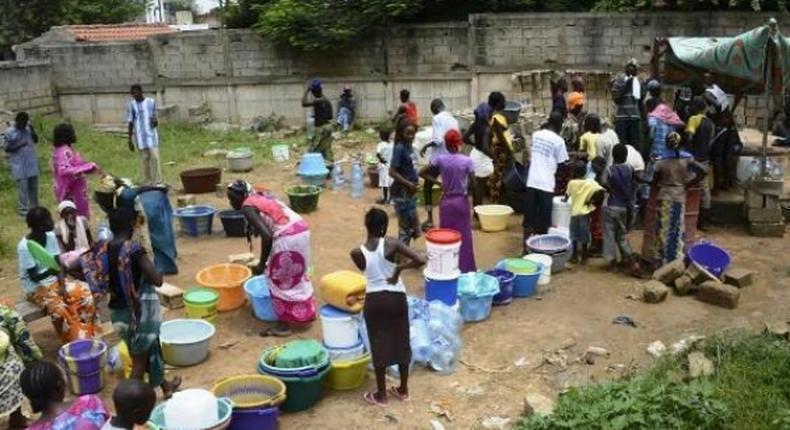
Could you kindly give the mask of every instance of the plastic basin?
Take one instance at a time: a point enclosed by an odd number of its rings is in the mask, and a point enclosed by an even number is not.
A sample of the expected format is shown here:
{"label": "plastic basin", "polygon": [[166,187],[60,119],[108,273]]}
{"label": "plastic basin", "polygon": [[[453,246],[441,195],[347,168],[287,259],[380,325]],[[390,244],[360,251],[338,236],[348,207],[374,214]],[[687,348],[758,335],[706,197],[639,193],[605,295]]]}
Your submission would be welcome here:
{"label": "plastic basin", "polygon": [[221,181],[221,169],[214,167],[206,167],[202,168],[199,168],[187,170],[180,173],[180,176],[185,193],[190,194],[197,194],[215,192],[217,183],[218,185]]}
{"label": "plastic basin", "polygon": [[536,293],[538,281],[544,269],[540,263],[534,263],[538,266],[536,272],[530,273],[516,274],[514,282],[514,297],[521,297],[519,298],[530,297]]}
{"label": "plastic basin", "polygon": [[[193,430],[223,430],[228,428],[231,421],[233,409],[232,402],[228,399],[218,399],[217,402],[218,405],[219,419],[217,423],[204,429],[190,429]],[[162,403],[154,408],[150,416],[148,426],[155,430],[167,430],[164,411],[165,403]]]}
{"label": "plastic basin", "polygon": [[226,236],[231,237],[246,237],[247,231],[247,225],[245,217],[241,211],[232,209],[220,211],[218,215],[223,226]]}
{"label": "plastic basin", "polygon": [[485,272],[486,274],[497,279],[500,287],[500,292],[493,297],[492,302],[493,305],[506,305],[512,302],[514,289],[515,274],[509,271],[501,269],[496,269]]}
{"label": "plastic basin", "polygon": [[175,366],[191,366],[203,362],[208,356],[211,338],[215,335],[215,327],[210,323],[202,320],[190,319],[178,319],[162,323],[160,330],[160,341],[165,362]]}
{"label": "plastic basin", "polygon": [[243,285],[252,275],[251,270],[244,265],[225,263],[227,264],[214,265],[203,269],[197,274],[196,278],[197,284],[215,291],[219,294],[218,311],[227,311],[234,310],[244,305],[246,298],[243,289]]}
{"label": "plastic basin", "polygon": [[729,266],[731,262],[731,257],[726,251],[719,247],[709,243],[701,242],[690,247],[687,253],[687,258],[705,269],[717,278],[721,277]]}
{"label": "plastic basin", "polygon": [[354,346],[346,348],[332,348],[326,345],[324,345],[328,351],[331,362],[342,361],[353,361],[358,359],[365,354],[365,347],[364,342],[360,339],[358,344]]}
{"label": "plastic basin", "polygon": [[368,365],[371,360],[370,354],[366,354],[356,360],[344,361],[333,361],[324,383],[325,387],[335,390],[351,390],[356,389],[364,385],[368,370]]}
{"label": "plastic basin", "polygon": [[230,171],[235,172],[247,172],[253,170],[253,154],[250,152],[242,152],[237,149],[227,154],[226,158],[228,162],[228,167]]}
{"label": "plastic basin", "polygon": [[460,313],[465,323],[466,322],[478,322],[487,319],[490,315],[493,302],[493,295],[492,295],[478,297],[470,296],[462,296],[459,298],[460,302]]}
{"label": "plastic basin", "polygon": [[185,308],[185,313],[188,319],[201,319],[212,323],[215,321],[218,309],[217,306],[219,299],[219,294],[214,290],[206,288],[197,288],[185,292],[183,297]]}
{"label": "plastic basin", "polygon": [[558,234],[546,234],[544,235],[539,235],[533,236],[527,239],[526,244],[530,251],[536,253],[552,255],[566,250],[570,248],[571,242],[569,238]]}
{"label": "plastic basin", "polygon": [[313,185],[298,185],[289,187],[285,192],[288,196],[291,209],[298,213],[308,213],[317,210],[319,198],[321,191],[320,187]]}
{"label": "plastic basin", "polygon": [[515,212],[511,207],[503,205],[481,205],[474,208],[475,212],[478,216],[482,230],[488,232],[497,232],[507,230],[509,216]]}
{"label": "plastic basin", "polygon": [[215,396],[228,398],[233,402],[234,410],[245,409],[255,409],[276,407],[284,401],[286,397],[286,388],[282,381],[272,376],[252,374],[253,375],[242,375],[225,378],[215,383],[211,390]]}
{"label": "plastic basin", "polygon": [[231,423],[227,430],[278,430],[279,407],[240,409],[234,407],[232,415]]}
{"label": "plastic basin", "polygon": [[176,208],[175,215],[179,222],[181,232],[187,236],[197,237],[201,235],[209,235],[212,233],[213,221],[216,209],[210,206],[205,206],[199,205],[197,206],[189,206],[177,209]]}
{"label": "plastic basin", "polygon": [[267,285],[267,281],[264,275],[252,277],[244,283],[244,290],[252,306],[253,313],[256,318],[265,321],[279,321],[274,311],[271,298],[270,291]]}

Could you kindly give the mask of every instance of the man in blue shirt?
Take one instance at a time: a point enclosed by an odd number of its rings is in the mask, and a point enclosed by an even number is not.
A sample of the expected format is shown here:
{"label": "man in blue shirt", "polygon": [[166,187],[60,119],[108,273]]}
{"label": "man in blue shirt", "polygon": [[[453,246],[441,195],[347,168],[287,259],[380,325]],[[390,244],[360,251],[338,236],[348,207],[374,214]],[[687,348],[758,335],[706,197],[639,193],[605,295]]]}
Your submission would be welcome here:
{"label": "man in blue shirt", "polygon": [[35,144],[38,143],[38,138],[33,128],[29,123],[29,115],[25,112],[19,112],[15,119],[15,124],[7,129],[4,134],[4,149],[7,155],[11,171],[11,176],[17,185],[18,195],[18,214],[25,217],[29,209],[38,206],[38,186],[39,166]]}

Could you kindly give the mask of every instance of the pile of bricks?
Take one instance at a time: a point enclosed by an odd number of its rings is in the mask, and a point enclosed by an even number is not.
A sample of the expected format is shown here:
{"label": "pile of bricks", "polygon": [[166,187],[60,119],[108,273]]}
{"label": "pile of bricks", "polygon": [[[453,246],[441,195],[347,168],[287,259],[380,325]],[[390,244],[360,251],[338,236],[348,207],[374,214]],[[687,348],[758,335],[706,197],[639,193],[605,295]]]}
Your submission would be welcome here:
{"label": "pile of bricks", "polygon": [[754,236],[763,237],[783,237],[785,230],[784,218],[780,204],[780,199],[783,188],[783,180],[759,179],[754,179],[750,186],[745,189],[744,206],[744,212],[748,225],[750,234]]}
{"label": "pile of bricks", "polygon": [[698,300],[711,304],[730,309],[737,307],[740,297],[741,289],[752,284],[753,280],[753,272],[749,270],[740,268],[730,268],[720,277],[715,276],[696,263],[692,262],[686,265],[683,259],[678,259],[663,266],[654,272],[651,280],[642,285],[642,296],[644,301],[648,303],[658,303],[664,300],[672,289],[680,296],[695,295]]}

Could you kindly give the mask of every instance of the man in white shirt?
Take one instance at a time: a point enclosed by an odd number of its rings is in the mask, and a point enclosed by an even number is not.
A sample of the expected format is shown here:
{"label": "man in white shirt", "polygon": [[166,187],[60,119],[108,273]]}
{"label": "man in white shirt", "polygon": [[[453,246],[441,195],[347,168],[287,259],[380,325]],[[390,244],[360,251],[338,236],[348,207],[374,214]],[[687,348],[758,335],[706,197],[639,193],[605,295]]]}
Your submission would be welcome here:
{"label": "man in white shirt", "polygon": [[127,106],[128,138],[129,149],[133,152],[137,149],[140,153],[142,163],[143,175],[142,185],[154,185],[163,183],[160,166],[158,147],[159,143],[157,129],[158,123],[155,99],[144,96],[142,88],[139,84],[133,84],[130,91],[132,99]]}
{"label": "man in white shirt", "polygon": [[551,225],[551,215],[555,186],[555,176],[558,165],[567,162],[569,158],[563,138],[559,134],[562,128],[563,118],[560,112],[555,111],[550,114],[548,121],[543,128],[532,135],[531,154],[527,181],[526,202],[526,208],[522,225],[524,229],[524,244],[526,248],[526,239],[533,234],[545,234]]}
{"label": "man in white shirt", "polygon": [[[437,98],[431,102],[430,108],[433,115],[432,122],[432,134],[431,141],[420,150],[420,156],[425,157],[426,151],[431,150],[431,161],[440,155],[448,153],[445,144],[444,138],[446,133],[450,130],[456,130],[460,132],[459,126],[457,121],[446,109],[442,100]],[[426,180],[424,184],[423,193],[427,215],[427,220],[422,226],[423,231],[433,228],[433,215],[432,211],[433,207],[432,194],[434,183]],[[435,177],[438,176],[438,170],[432,167],[431,176]]]}

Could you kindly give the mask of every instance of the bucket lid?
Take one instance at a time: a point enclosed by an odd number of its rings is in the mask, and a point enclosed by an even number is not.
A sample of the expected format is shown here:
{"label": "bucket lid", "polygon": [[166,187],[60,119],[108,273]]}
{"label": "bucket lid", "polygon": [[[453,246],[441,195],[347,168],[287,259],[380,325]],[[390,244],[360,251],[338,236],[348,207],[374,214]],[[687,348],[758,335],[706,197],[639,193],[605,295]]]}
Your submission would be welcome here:
{"label": "bucket lid", "polygon": [[532,261],[519,258],[511,258],[505,260],[505,266],[506,270],[510,271],[517,274],[527,274],[536,272],[538,268],[536,263]]}
{"label": "bucket lid", "polygon": [[426,240],[433,243],[442,244],[451,244],[456,243],[461,241],[461,235],[458,231],[451,229],[430,229],[426,234]]}
{"label": "bucket lid", "polygon": [[324,305],[319,309],[320,317],[330,319],[347,319],[351,318],[353,314],[342,310],[330,305]]}
{"label": "bucket lid", "polygon": [[192,304],[201,305],[209,305],[219,300],[219,294],[215,291],[210,289],[200,288],[198,289],[194,289],[189,291],[184,294],[184,301]]}
{"label": "bucket lid", "polygon": [[284,345],[278,352],[276,358],[276,366],[283,368],[296,368],[321,364],[326,359],[327,353],[326,349],[318,341],[310,339],[311,340],[298,340],[292,341]]}

